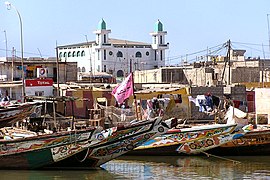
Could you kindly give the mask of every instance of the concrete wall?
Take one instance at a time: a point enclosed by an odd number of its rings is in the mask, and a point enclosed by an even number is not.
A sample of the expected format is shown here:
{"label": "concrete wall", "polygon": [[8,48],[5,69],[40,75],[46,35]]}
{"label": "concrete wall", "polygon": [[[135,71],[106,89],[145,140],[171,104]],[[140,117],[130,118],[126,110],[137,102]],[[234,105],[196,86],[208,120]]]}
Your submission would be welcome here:
{"label": "concrete wall", "polygon": [[270,124],[270,88],[255,88],[255,98],[256,116],[256,123],[261,124]]}
{"label": "concrete wall", "polygon": [[[135,79],[137,83],[176,83],[195,86],[210,86],[223,85],[235,83],[252,82],[270,82],[270,61],[262,60],[248,60],[244,61],[230,61],[230,69],[227,62],[225,69],[224,68],[225,62],[220,62],[216,63],[210,62],[206,62],[196,63],[180,67],[164,67],[159,69],[151,70],[146,70],[139,72],[133,73],[137,76]],[[157,76],[161,75],[163,77],[161,79]]]}
{"label": "concrete wall", "polygon": [[232,70],[231,74],[232,74],[231,78],[231,82],[233,83],[248,82],[260,82],[261,78],[260,73],[260,71],[258,67],[239,67],[237,68]]}

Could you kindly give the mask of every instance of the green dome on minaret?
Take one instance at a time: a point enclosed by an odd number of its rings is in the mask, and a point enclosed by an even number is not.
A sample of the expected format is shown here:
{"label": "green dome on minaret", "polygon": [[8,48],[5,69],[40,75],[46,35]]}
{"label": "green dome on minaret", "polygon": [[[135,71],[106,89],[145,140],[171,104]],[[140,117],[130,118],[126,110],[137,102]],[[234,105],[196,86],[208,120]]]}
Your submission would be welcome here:
{"label": "green dome on minaret", "polygon": [[159,20],[158,18],[158,20],[155,24],[155,28],[154,31],[156,32],[163,31],[163,25]]}
{"label": "green dome on minaret", "polygon": [[102,18],[98,25],[98,30],[106,30],[106,24],[103,18]]}

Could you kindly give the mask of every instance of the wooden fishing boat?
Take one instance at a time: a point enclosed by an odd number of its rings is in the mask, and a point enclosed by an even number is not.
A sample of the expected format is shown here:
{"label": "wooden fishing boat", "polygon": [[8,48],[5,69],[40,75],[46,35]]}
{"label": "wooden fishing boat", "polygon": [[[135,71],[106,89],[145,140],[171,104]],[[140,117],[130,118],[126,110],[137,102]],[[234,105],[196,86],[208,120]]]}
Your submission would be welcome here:
{"label": "wooden fishing boat", "polygon": [[98,128],[91,128],[83,130],[76,130],[60,132],[56,132],[51,134],[47,134],[39,135],[32,132],[28,132],[16,131],[6,128],[1,129],[3,139],[0,140],[0,169],[34,169],[39,168],[50,165],[57,162],[74,155],[82,151],[98,141],[93,134],[101,130]]}
{"label": "wooden fishing boat", "polygon": [[235,139],[220,146],[216,148],[208,150],[207,153],[220,156],[247,156],[252,155],[250,156],[265,155],[270,155],[270,125],[268,124],[256,124],[254,120],[251,120],[254,118],[254,114],[249,117],[249,114],[243,112],[236,108],[230,107],[226,113],[227,121],[234,122],[240,124],[246,124],[251,123],[254,125],[250,125],[242,128],[248,132],[245,135],[238,139]]}
{"label": "wooden fishing boat", "polygon": [[41,103],[35,102],[25,102],[27,103],[11,104],[3,106],[0,107],[0,128],[3,127],[10,126],[14,123],[18,121],[21,121],[26,118],[30,116],[40,104]]}
{"label": "wooden fishing boat", "polygon": [[128,125],[115,127],[103,130],[101,133],[96,134],[96,139],[102,140],[95,145],[91,146],[86,150],[72,157],[58,163],[54,164],[54,167],[97,167],[128,152],[141,145],[145,142],[167,132],[167,130],[177,125],[177,119],[171,119],[164,121],[160,118],[156,118],[152,120],[141,121],[137,121]]}
{"label": "wooden fishing boat", "polygon": [[179,155],[179,152],[176,150],[184,143],[204,140],[220,135],[225,135],[233,132],[235,129],[237,125],[235,124],[211,124],[213,125],[208,125],[192,126],[191,128],[175,129],[171,129],[164,134],[148,141],[134,150],[128,153],[130,155],[147,155],[152,156],[150,155],[162,156]]}
{"label": "wooden fishing boat", "polygon": [[226,143],[228,143],[241,137],[245,135],[245,132],[238,132],[230,133],[232,132],[228,132],[224,134],[215,135],[211,137],[201,139],[184,143],[179,146],[176,151],[180,153],[191,154],[198,154],[214,148],[216,148]]}
{"label": "wooden fishing boat", "polygon": [[259,126],[255,129],[253,129],[248,132],[242,137],[240,138],[224,144],[216,148],[212,149],[206,152],[214,155],[225,156],[255,156],[270,155],[270,127],[267,125],[264,126],[260,125],[256,125]]}

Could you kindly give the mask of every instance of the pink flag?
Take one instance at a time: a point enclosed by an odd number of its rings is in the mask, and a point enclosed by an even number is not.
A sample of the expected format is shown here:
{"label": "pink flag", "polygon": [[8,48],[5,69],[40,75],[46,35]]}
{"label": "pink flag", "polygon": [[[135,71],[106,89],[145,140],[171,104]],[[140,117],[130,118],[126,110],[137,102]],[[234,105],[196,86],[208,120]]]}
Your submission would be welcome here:
{"label": "pink flag", "polygon": [[113,89],[112,94],[116,99],[119,104],[123,103],[125,99],[126,99],[133,94],[133,80],[132,73],[130,73],[130,75],[118,86]]}

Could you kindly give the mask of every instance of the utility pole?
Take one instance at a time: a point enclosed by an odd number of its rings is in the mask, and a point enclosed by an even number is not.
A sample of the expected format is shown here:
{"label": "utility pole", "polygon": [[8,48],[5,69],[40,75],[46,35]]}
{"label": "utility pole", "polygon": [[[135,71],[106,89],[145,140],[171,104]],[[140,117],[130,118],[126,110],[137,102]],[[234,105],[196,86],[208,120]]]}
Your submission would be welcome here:
{"label": "utility pole", "polygon": [[23,49],[23,25],[21,16],[19,12],[16,8],[16,7],[11,4],[12,3],[6,2],[4,3],[7,5],[7,9],[10,10],[12,6],[14,8],[19,18],[20,30],[20,36],[21,52],[21,60],[22,72],[21,70],[22,79],[21,77],[22,83],[22,102],[25,102],[25,95],[26,97],[25,88],[25,79],[24,66]]}
{"label": "utility pole", "polygon": [[231,69],[230,60],[231,56],[230,58],[231,51],[230,53],[231,49],[231,42],[229,39],[228,44],[228,63],[229,67],[228,74],[228,85],[232,84],[231,83]]}
{"label": "utility pole", "polygon": [[12,66],[11,79],[12,83],[14,80],[14,60],[16,52],[15,53],[15,49],[13,46],[12,51]]}
{"label": "utility pole", "polygon": [[230,84],[230,70],[231,72],[230,67],[230,54],[231,46],[231,42],[230,39],[227,43],[227,46],[228,48],[226,57],[223,70],[222,77],[221,81],[223,82],[226,68],[227,61],[229,65],[228,76],[228,82],[226,83],[227,85]]}
{"label": "utility pole", "polygon": [[267,14],[267,18],[268,30],[268,36],[269,40],[268,44],[269,48],[269,53],[270,51],[270,33],[269,20],[269,16],[270,14]]}
{"label": "utility pole", "polygon": [[[265,67],[265,55],[263,43],[262,45],[263,54],[264,58],[262,64],[263,68],[262,69],[262,83],[264,89],[264,83],[265,79],[264,81]],[[261,61],[261,60],[260,59],[260,61]]]}

